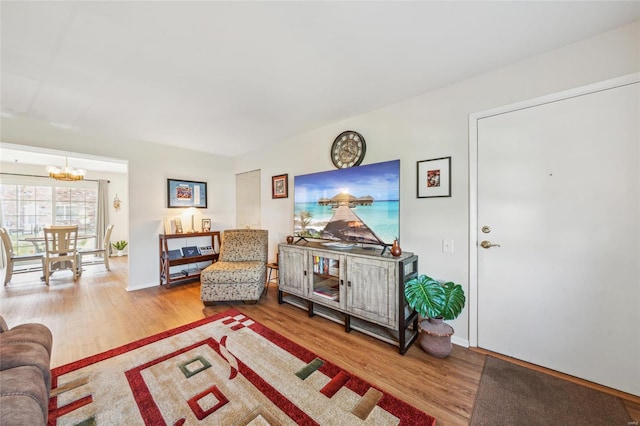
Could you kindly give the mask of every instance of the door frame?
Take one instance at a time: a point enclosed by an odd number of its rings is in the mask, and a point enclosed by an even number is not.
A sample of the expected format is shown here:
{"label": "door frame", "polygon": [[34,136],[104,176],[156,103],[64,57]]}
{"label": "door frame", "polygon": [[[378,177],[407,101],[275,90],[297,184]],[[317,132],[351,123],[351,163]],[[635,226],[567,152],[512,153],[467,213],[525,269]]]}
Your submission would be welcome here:
{"label": "door frame", "polygon": [[473,347],[478,347],[478,221],[477,217],[478,213],[478,123],[481,119],[547,104],[632,84],[640,82],[640,73],[633,73],[627,75],[563,91],[475,113],[469,114],[469,258],[469,344]]}

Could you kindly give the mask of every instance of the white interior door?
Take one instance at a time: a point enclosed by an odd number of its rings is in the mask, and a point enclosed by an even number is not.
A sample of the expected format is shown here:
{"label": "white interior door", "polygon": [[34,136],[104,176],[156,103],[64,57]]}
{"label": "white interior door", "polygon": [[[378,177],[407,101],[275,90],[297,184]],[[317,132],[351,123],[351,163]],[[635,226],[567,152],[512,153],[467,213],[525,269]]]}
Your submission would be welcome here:
{"label": "white interior door", "polygon": [[[640,84],[634,83],[478,119],[477,268],[477,344],[481,347],[640,396],[640,153]],[[479,245],[482,241],[500,245],[486,248]]]}
{"label": "white interior door", "polygon": [[259,229],[261,226],[261,174],[260,169],[236,175],[236,227],[240,229],[250,228],[253,229]]}

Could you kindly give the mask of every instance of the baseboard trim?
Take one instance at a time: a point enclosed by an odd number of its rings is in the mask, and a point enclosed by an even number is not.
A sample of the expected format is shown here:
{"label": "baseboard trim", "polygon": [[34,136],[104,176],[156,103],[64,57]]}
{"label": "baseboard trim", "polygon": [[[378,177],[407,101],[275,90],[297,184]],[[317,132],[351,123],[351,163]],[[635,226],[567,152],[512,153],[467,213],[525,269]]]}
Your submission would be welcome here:
{"label": "baseboard trim", "polygon": [[470,344],[469,345],[469,340],[467,339],[460,338],[454,335],[451,338],[452,343],[463,347],[465,348],[469,348]]}

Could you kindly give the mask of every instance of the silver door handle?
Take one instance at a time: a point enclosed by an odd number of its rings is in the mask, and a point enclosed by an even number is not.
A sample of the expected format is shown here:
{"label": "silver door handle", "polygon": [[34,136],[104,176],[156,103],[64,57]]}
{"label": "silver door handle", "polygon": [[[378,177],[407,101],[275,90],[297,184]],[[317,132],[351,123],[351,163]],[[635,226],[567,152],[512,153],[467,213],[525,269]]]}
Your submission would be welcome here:
{"label": "silver door handle", "polygon": [[486,240],[482,241],[480,245],[484,248],[487,249],[491,248],[492,247],[500,247],[500,245],[498,244],[493,244],[489,241]]}

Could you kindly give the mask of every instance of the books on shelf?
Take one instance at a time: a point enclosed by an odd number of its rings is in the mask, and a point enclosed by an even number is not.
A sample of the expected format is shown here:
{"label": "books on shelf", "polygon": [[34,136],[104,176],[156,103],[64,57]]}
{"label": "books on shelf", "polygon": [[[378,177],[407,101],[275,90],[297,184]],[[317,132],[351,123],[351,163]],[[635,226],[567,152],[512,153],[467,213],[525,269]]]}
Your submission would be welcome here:
{"label": "books on shelf", "polygon": [[313,292],[315,295],[332,300],[338,300],[339,296],[339,289],[335,287],[316,287]]}
{"label": "books on shelf", "polygon": [[213,250],[212,246],[200,246],[199,248],[201,256],[202,255],[207,255],[214,254],[214,250]]}
{"label": "books on shelf", "polygon": [[180,250],[169,250],[167,253],[169,259],[177,259],[182,257],[182,254]]}
{"label": "books on shelf", "polygon": [[313,272],[315,273],[328,275],[339,276],[339,272],[340,268],[339,264],[339,260],[327,258],[319,256],[314,256],[313,267]]}
{"label": "books on shelf", "polygon": [[192,267],[185,269],[181,270],[181,275],[184,276],[188,276],[197,275],[201,273],[202,269],[201,269],[197,267],[191,268]]}
{"label": "books on shelf", "polygon": [[200,253],[197,246],[189,246],[187,247],[183,247],[182,250],[183,257],[193,257],[198,256],[201,254]]}

